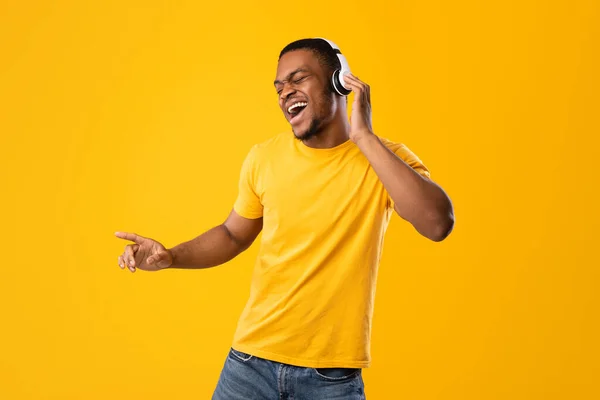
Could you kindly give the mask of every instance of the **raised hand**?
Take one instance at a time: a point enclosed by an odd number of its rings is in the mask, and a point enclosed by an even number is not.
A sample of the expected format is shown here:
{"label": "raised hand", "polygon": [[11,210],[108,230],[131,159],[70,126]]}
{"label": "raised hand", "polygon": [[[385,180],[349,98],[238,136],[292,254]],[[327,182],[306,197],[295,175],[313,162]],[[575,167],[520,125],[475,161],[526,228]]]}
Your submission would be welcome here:
{"label": "raised hand", "polygon": [[140,236],[134,233],[120,232],[115,232],[115,236],[128,240],[133,241],[134,243],[126,245],[123,254],[118,257],[119,266],[123,269],[127,266],[131,272],[135,272],[136,268],[147,271],[156,271],[167,268],[173,264],[173,258],[171,252],[160,243],[152,239]]}
{"label": "raised hand", "polygon": [[373,135],[372,124],[372,117],[370,91],[370,86],[362,81],[351,73],[348,73],[343,76],[344,81],[351,89],[354,94],[354,98],[352,106],[352,111],[350,120],[351,130],[350,128],[349,138],[356,143],[362,138],[366,136]]}

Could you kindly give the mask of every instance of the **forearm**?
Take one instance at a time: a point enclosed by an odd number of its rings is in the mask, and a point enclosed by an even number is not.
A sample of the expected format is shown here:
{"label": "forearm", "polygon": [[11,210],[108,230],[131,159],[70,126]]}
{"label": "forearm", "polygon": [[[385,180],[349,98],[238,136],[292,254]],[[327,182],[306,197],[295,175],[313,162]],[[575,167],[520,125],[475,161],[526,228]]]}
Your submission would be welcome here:
{"label": "forearm", "polygon": [[435,241],[443,240],[451,231],[454,221],[452,204],[445,192],[434,182],[421,175],[384,145],[375,134],[364,136],[356,144],[367,158],[395,204],[395,209],[400,216],[408,221],[423,235]]}
{"label": "forearm", "polygon": [[173,264],[168,268],[189,269],[197,269],[208,268],[220,265],[234,258],[246,248],[239,243],[236,242],[224,225],[220,225],[211,229],[197,237],[187,242],[182,243],[169,250],[173,258]]}

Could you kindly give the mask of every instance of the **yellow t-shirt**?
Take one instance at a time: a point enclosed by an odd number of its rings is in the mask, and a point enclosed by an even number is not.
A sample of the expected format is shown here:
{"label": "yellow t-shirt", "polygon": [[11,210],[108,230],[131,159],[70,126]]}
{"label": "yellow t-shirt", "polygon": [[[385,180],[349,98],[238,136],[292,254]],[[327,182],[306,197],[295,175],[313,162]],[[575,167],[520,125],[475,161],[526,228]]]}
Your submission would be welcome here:
{"label": "yellow t-shirt", "polygon": [[[251,148],[243,164],[239,184],[239,194],[233,209],[241,216],[252,219],[263,217],[262,239],[252,278],[249,298],[239,320],[232,344],[233,348],[262,358],[303,367],[323,368],[332,367],[362,368],[370,366],[370,342],[377,273],[385,231],[393,211],[391,198],[368,161],[357,146],[349,140],[333,148],[325,149],[310,148],[295,138],[291,132],[285,132]],[[406,146],[380,138],[383,143],[418,172],[429,177],[429,171]]]}

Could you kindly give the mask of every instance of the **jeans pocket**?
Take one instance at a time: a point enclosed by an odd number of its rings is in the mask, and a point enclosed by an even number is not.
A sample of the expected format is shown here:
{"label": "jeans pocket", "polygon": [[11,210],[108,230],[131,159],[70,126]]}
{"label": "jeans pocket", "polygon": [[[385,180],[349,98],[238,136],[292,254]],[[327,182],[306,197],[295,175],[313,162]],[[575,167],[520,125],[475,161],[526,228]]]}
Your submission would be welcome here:
{"label": "jeans pocket", "polygon": [[312,368],[313,372],[321,379],[329,381],[339,381],[353,378],[357,376],[361,372],[361,368]]}
{"label": "jeans pocket", "polygon": [[241,361],[242,362],[248,362],[252,357],[253,359],[253,355],[236,350],[232,348],[230,350],[230,355],[237,360]]}

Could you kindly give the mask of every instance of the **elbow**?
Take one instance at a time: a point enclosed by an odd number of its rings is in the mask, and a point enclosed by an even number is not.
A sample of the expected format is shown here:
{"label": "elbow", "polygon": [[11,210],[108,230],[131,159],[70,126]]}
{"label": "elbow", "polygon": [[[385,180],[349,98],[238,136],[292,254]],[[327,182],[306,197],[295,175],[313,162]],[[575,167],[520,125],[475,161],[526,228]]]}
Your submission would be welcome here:
{"label": "elbow", "polygon": [[453,230],[455,221],[454,215],[452,211],[436,217],[431,224],[430,232],[427,236],[429,239],[435,242],[440,242],[446,239],[450,234]]}
{"label": "elbow", "polygon": [[236,255],[241,253],[248,249],[252,243],[250,240],[250,242],[241,240],[235,236],[227,226],[226,224],[221,224],[222,230],[223,228],[230,242],[235,249],[235,253]]}

